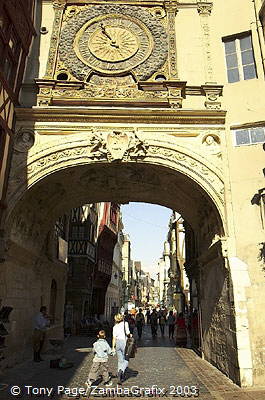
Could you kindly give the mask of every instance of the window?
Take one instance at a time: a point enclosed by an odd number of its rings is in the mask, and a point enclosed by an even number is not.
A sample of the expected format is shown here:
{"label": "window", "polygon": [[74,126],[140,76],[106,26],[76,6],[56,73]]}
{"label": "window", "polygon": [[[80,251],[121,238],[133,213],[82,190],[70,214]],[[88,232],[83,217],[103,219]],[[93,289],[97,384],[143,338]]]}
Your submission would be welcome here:
{"label": "window", "polygon": [[235,140],[235,145],[238,146],[243,145],[247,145],[265,142],[265,127],[256,127],[254,128],[248,128],[244,129],[234,130]]}
{"label": "window", "polygon": [[247,80],[252,79],[257,77],[252,43],[251,34],[249,33],[245,33],[237,36],[227,38],[223,38],[225,48],[225,52],[227,71],[228,82],[231,83],[236,82],[242,80]]}
{"label": "window", "polygon": [[12,22],[3,8],[0,11],[0,54],[3,68],[2,71],[5,79],[10,88],[14,91],[18,70],[20,60],[21,50],[22,45],[20,40],[13,26]]}
{"label": "window", "polygon": [[72,224],[70,231],[70,240],[84,240],[88,239],[88,235],[87,228],[86,224],[82,225],[79,224],[77,225]]}

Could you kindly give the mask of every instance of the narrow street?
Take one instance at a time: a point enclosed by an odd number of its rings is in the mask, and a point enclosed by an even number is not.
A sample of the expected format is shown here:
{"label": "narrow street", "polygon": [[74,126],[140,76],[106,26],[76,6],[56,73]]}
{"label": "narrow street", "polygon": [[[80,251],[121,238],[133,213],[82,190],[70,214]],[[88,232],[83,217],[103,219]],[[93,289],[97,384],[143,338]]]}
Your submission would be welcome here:
{"label": "narrow street", "polygon": [[[57,399],[63,400],[75,398],[91,398],[96,397],[115,398],[140,397],[144,398],[157,397],[167,397],[198,398],[204,400],[230,400],[234,399],[247,400],[261,400],[265,398],[265,390],[243,390],[235,385],[215,368],[195,354],[192,350],[185,348],[176,348],[171,340],[158,334],[157,339],[152,339],[149,326],[146,326],[142,340],[138,344],[138,351],[135,359],[130,360],[126,381],[121,386],[117,384],[117,377],[112,378],[113,386],[109,387],[99,386],[91,392],[86,390],[85,382],[90,368],[93,356],[91,348],[94,339],[83,337],[69,337],[64,346],[64,354],[66,358],[74,363],[73,367],[65,370],[49,369],[49,360],[57,356],[49,354],[44,355],[45,361],[38,363],[29,361],[13,368],[1,376],[0,399],[6,400],[15,399]],[[116,375],[117,360],[115,356],[110,358],[109,369],[112,375]],[[17,395],[10,394],[15,385]],[[82,390],[81,396],[75,395]]]}

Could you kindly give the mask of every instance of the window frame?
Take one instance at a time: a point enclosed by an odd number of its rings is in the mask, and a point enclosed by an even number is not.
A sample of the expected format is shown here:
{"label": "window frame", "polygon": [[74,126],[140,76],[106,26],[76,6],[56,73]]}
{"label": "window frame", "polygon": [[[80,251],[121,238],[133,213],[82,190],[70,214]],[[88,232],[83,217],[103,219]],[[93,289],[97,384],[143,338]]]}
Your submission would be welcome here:
{"label": "window frame", "polygon": [[[239,33],[223,37],[222,37],[224,56],[227,81],[228,85],[229,84],[235,83],[243,81],[247,81],[258,78],[257,68],[255,58],[252,36],[252,32],[250,31],[247,31]],[[235,44],[235,48],[236,52],[235,52],[237,59],[237,68],[239,76],[239,80],[233,81],[229,81],[228,71],[232,69],[233,68],[228,68],[227,61],[227,56],[230,54],[227,54],[225,44],[229,42],[234,42]],[[241,39],[249,37],[251,42],[251,48],[253,59],[253,63],[249,64],[243,64],[243,59],[242,55],[243,51],[241,50],[240,41]],[[251,77],[252,78],[245,79],[244,74],[244,66],[247,65],[253,65],[255,70],[255,76]]]}
{"label": "window frame", "polygon": [[[23,50],[22,48],[22,44],[21,40],[16,31],[13,23],[4,7],[2,5],[3,9],[0,11],[4,14],[3,22],[4,20],[3,30],[0,26],[0,40],[3,46],[2,54],[3,66],[5,65],[7,59],[11,66],[8,75],[4,72],[4,67],[3,69],[3,77],[8,86],[14,94],[16,91],[17,79],[19,66],[21,61],[21,54]],[[9,45],[11,40],[14,44],[13,48]]]}
{"label": "window frame", "polygon": [[[255,145],[259,145],[263,143],[265,143],[265,124],[264,126],[260,126],[244,127],[239,128],[235,129],[231,129],[231,130],[233,133],[233,143],[234,147],[238,147]],[[255,129],[256,128],[263,128],[264,136],[264,140],[262,141],[256,142],[252,142],[251,130]],[[237,144],[237,141],[236,132],[240,131],[244,131],[242,130],[248,131],[249,142],[247,143]]]}
{"label": "window frame", "polygon": [[[13,8],[8,3],[6,4],[0,1],[0,14],[2,22],[0,25],[0,41],[3,47],[0,55],[1,57],[2,65],[4,65],[7,58],[11,62],[11,66],[9,74],[5,74],[3,70],[0,71],[0,79],[4,85],[6,90],[16,105],[18,102],[19,93],[24,73],[26,59],[33,36],[36,36],[36,32],[34,28],[35,0],[27,0],[26,3],[21,0],[17,0],[18,18],[22,18],[24,21],[24,25],[25,31],[23,35],[19,30],[19,27],[12,12]],[[10,46],[10,41],[11,37],[15,43],[15,52]]]}

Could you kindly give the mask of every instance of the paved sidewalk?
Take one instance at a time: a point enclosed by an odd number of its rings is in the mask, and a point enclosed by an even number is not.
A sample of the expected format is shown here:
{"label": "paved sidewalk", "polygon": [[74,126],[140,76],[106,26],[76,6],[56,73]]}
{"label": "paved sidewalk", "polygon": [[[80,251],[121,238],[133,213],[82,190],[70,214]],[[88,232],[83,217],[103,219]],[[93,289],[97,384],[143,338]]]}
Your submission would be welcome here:
{"label": "paved sidewalk", "polygon": [[[67,341],[64,354],[68,360],[73,361],[74,367],[64,370],[49,369],[49,360],[54,357],[46,355],[46,361],[35,363],[31,361],[26,362],[7,371],[0,379],[0,399],[6,400],[25,399],[50,399],[67,400],[75,398],[86,399],[95,397],[116,398],[138,397],[145,398],[157,397],[178,398],[198,398],[202,400],[265,400],[265,387],[261,390],[242,390],[215,368],[195,354],[192,350],[184,348],[175,348],[173,341],[159,335],[156,339],[152,339],[148,327],[146,327],[143,338],[138,344],[138,351],[135,359],[130,360],[126,381],[121,386],[117,385],[117,377],[112,377],[113,386],[109,388],[100,385],[92,392],[76,396],[77,391],[86,391],[85,383],[91,364],[93,356],[91,349],[91,345],[94,339],[82,337],[72,337]],[[110,358],[109,369],[112,375],[116,375],[117,361],[116,356]],[[15,386],[17,391],[21,390],[20,395],[12,395],[10,389]]]}

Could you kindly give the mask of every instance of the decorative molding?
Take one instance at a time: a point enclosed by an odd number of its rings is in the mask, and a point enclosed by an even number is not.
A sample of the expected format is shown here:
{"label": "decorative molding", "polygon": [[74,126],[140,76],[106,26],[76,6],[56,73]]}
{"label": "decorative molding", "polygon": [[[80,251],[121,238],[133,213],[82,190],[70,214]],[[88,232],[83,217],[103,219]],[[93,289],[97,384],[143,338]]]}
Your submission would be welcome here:
{"label": "decorative molding", "polygon": [[209,16],[211,13],[213,7],[213,3],[207,2],[203,2],[201,1],[197,3],[197,9],[199,14],[203,16]]}
{"label": "decorative molding", "polygon": [[219,85],[213,85],[207,84],[209,85],[202,85],[202,89],[206,97],[205,106],[207,109],[214,110],[220,110],[221,108],[221,103],[219,100],[223,90],[223,86]]}
{"label": "decorative molding", "polygon": [[[93,128],[93,131],[87,135],[85,139],[65,143],[56,141],[52,142],[44,142],[42,146],[36,147],[36,151],[31,153],[27,160],[18,153],[14,155],[15,159],[11,170],[8,194],[10,205],[18,200],[23,192],[52,172],[78,165],[116,162],[127,163],[138,162],[167,167],[182,173],[188,176],[198,184],[211,196],[223,216],[224,194],[224,184],[221,170],[202,155],[197,154],[182,146],[173,144],[175,139],[168,141],[168,135],[166,140],[152,139],[147,139],[146,135],[132,130],[122,130],[114,129],[103,132],[97,128]],[[28,171],[25,175],[21,176],[21,169]]]}
{"label": "decorative molding", "polygon": [[182,106],[182,102],[185,97],[185,93],[186,83],[188,82],[176,81],[165,81],[164,84],[167,89],[168,93],[168,99],[170,107],[174,109],[183,107]]}
{"label": "decorative molding", "polygon": [[66,98],[79,99],[89,99],[93,100],[107,98],[113,100],[125,99],[129,99],[134,100],[139,99],[149,101],[147,100],[158,98],[166,98],[168,93],[161,91],[155,91],[144,92],[140,90],[135,87],[127,87],[123,86],[119,87],[115,86],[105,86],[87,85],[84,89],[74,91],[65,87],[61,88],[59,87],[53,90],[51,94],[53,98]]}
{"label": "decorative molding", "polygon": [[64,8],[67,2],[67,0],[53,0],[53,7],[56,9]]}
{"label": "decorative molding", "polygon": [[198,2],[197,4],[198,10],[200,17],[201,26],[203,37],[204,54],[205,64],[205,82],[214,82],[211,50],[210,35],[209,16],[211,12],[213,5],[212,3]]}
{"label": "decorative molding", "polygon": [[[139,81],[137,85],[130,81],[123,81],[127,84],[118,85],[114,78],[109,78],[104,85],[100,82],[87,83],[75,80],[63,81],[58,81],[54,79],[35,79],[36,83],[39,89],[39,94],[37,95],[38,105],[41,106],[55,105],[66,106],[70,103],[72,105],[83,105],[96,103],[105,104],[111,103],[113,105],[126,101],[136,106],[142,106],[144,102],[149,106],[158,104],[165,107],[169,106],[173,108],[181,108],[183,99],[187,96],[206,96],[205,107],[209,109],[218,110],[222,107],[219,98],[222,94],[222,86],[214,84],[207,84],[200,86],[186,86],[186,82],[177,80],[151,81]],[[65,67],[61,65],[65,72]]]}
{"label": "decorative molding", "polygon": [[52,33],[50,41],[50,46],[46,68],[46,72],[44,77],[45,79],[49,78],[53,78],[55,70],[55,68],[57,57],[58,47],[60,36],[60,31],[63,18],[63,13],[65,4],[65,0],[57,0],[53,2],[54,12],[55,13],[54,18]]}
{"label": "decorative molding", "polygon": [[169,79],[178,79],[177,57],[177,49],[176,38],[175,29],[176,15],[178,11],[178,7],[176,3],[175,2],[171,0],[167,0],[166,2],[165,0],[165,6],[168,16],[168,31],[169,39],[168,43],[169,49]]}
{"label": "decorative molding", "polygon": [[80,122],[89,123],[93,122],[98,123],[100,118],[100,122],[117,123],[142,123],[165,124],[193,124],[197,126],[202,125],[223,125],[225,122],[226,111],[220,110],[189,110],[183,109],[179,110],[167,109],[157,109],[155,113],[152,109],[145,108],[137,109],[126,109],[111,107],[106,107],[99,110],[85,107],[73,107],[69,108],[59,107],[53,107],[52,110],[46,107],[36,107],[32,109],[24,108],[17,108],[16,113],[17,121],[54,122],[67,122],[76,123]]}

